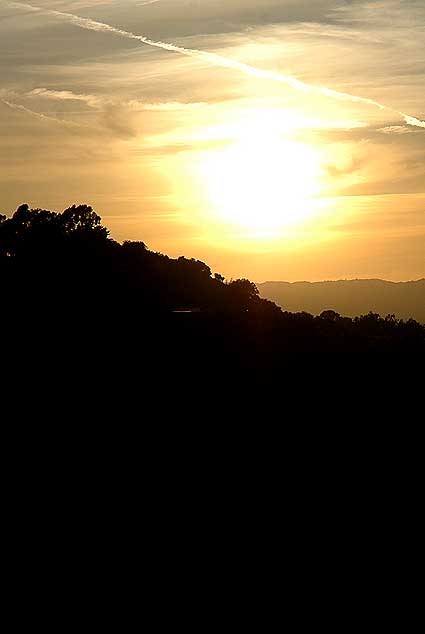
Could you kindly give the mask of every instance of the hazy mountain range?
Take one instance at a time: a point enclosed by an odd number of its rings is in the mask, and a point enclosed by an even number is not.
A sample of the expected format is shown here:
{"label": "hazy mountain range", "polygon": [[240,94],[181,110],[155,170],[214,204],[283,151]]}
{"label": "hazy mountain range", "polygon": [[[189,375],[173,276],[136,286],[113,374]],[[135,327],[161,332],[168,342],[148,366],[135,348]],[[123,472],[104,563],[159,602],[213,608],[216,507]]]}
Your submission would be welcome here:
{"label": "hazy mountain range", "polygon": [[353,316],[365,314],[371,311],[382,315],[393,314],[402,319],[413,318],[420,322],[425,323],[425,278],[416,281],[400,282],[396,283],[377,279],[362,279],[318,282],[298,282],[292,283],[281,281],[273,281],[257,284],[259,290],[262,297],[273,301],[285,310],[293,312],[305,311],[316,315],[327,309],[332,309],[344,316]]}

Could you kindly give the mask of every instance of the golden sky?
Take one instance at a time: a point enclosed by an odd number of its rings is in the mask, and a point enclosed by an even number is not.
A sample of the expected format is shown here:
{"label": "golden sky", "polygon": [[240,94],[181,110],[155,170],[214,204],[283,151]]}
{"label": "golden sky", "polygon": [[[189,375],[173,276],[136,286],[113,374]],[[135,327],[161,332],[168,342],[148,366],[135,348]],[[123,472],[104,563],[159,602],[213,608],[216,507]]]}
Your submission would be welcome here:
{"label": "golden sky", "polygon": [[36,0],[29,4],[0,0],[0,212],[11,214],[20,203],[59,211],[74,203],[92,204],[116,240],[143,240],[152,250],[201,259],[228,278],[247,277],[253,280],[313,280],[369,277],[402,280],[425,277],[425,2],[421,0],[131,0]]}

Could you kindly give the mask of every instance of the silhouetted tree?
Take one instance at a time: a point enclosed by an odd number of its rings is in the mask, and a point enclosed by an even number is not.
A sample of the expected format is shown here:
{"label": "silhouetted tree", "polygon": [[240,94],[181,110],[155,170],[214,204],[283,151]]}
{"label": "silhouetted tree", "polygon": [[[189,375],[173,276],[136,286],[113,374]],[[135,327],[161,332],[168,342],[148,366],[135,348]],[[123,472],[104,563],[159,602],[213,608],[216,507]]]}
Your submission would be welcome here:
{"label": "silhouetted tree", "polygon": [[142,252],[143,252],[147,251],[147,247],[145,243],[141,241],[130,241],[126,240],[128,241],[124,241],[122,246],[124,250],[128,253],[134,253],[138,255]]}
{"label": "silhouetted tree", "polygon": [[331,310],[327,309],[329,310],[325,310],[320,314],[320,318],[331,322],[337,322],[341,319],[341,315],[335,311]]}
{"label": "silhouetted tree", "polygon": [[248,310],[254,307],[259,299],[259,291],[255,284],[247,279],[242,278],[232,281],[227,284],[228,293],[232,307],[236,307],[237,309]]}
{"label": "silhouetted tree", "polygon": [[98,235],[105,239],[108,236],[109,232],[106,228],[101,225],[101,218],[93,210],[91,206],[84,205],[74,206],[66,209],[60,216],[60,223],[66,233],[71,234],[75,232],[89,232],[93,235]]}
{"label": "silhouetted tree", "polygon": [[[53,349],[79,359],[80,368],[95,358],[103,358],[108,368],[110,350],[139,349],[132,357],[138,367],[150,371],[150,362],[158,355],[181,364],[185,362],[193,377],[203,363],[222,371],[227,365],[270,374],[279,370],[289,357],[300,358],[304,369],[316,360],[319,365],[334,354],[340,361],[358,355],[364,365],[371,358],[392,359],[402,354],[425,355],[425,327],[412,320],[405,322],[389,315],[384,318],[373,312],[351,319],[327,309],[317,317],[305,312],[295,313],[284,312],[272,302],[262,299],[255,284],[244,278],[226,282],[221,274],[213,274],[206,263],[193,258],[180,257],[176,259],[149,250],[143,241],[125,241],[122,245],[111,239],[99,216],[87,205],[71,206],[62,213],[30,208],[24,203],[10,218],[0,215],[0,275],[2,298],[8,320],[16,329],[15,341],[50,341]],[[115,356],[115,364],[126,364],[124,358]],[[34,358],[42,358],[39,350]],[[27,349],[22,358],[29,358]]]}

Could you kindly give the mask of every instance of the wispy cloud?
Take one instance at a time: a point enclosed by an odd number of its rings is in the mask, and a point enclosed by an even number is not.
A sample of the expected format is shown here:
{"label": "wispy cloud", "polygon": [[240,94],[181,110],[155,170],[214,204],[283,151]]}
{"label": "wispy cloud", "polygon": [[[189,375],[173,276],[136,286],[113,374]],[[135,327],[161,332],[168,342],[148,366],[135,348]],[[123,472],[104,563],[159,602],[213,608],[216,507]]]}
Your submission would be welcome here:
{"label": "wispy cloud", "polygon": [[410,130],[404,126],[399,126],[395,125],[397,126],[388,126],[378,129],[378,133],[379,132],[386,134],[396,134],[400,135],[405,134],[410,132]]}
{"label": "wispy cloud", "polygon": [[90,94],[82,94],[73,92],[69,90],[55,90],[44,88],[36,88],[25,95],[29,97],[38,97],[61,101],[79,101],[94,109],[102,109],[109,106],[121,106],[133,111],[175,111],[189,109],[195,109],[207,106],[206,102],[181,102],[175,101],[169,102],[149,103],[134,99],[127,101],[123,101],[102,96],[98,96]]}
{"label": "wispy cloud", "polygon": [[39,97],[52,99],[62,101],[66,101],[70,100],[75,101],[80,101],[93,108],[97,108],[103,105],[103,100],[100,98],[93,95],[85,94],[80,94],[67,90],[52,90],[44,88],[37,88],[28,93],[28,96],[33,97]]}
{"label": "wispy cloud", "polygon": [[137,100],[131,100],[125,103],[129,109],[137,111],[160,111],[165,112],[192,109],[200,109],[209,105],[205,102],[189,102],[189,103],[174,101],[170,102],[148,103]]}
{"label": "wispy cloud", "polygon": [[41,121],[46,122],[52,122],[56,124],[64,125],[70,127],[85,127],[80,124],[70,121],[61,119],[44,114],[30,109],[25,106],[8,100],[0,97],[0,103],[2,103],[11,109],[15,110],[20,111]]}
{"label": "wispy cloud", "polygon": [[170,43],[153,40],[143,35],[139,35],[117,28],[105,23],[82,17],[69,13],[47,9],[32,5],[7,0],[8,5],[43,13],[57,17],[83,29],[105,33],[109,33],[128,39],[135,40],[147,45],[198,59],[212,65],[238,71],[254,77],[283,83],[298,91],[306,92],[334,99],[372,106],[397,116],[410,126],[425,128],[425,122],[410,115],[392,108],[372,99],[339,91],[323,86],[319,86],[307,83],[290,76],[258,68],[217,54],[196,49],[186,48]]}

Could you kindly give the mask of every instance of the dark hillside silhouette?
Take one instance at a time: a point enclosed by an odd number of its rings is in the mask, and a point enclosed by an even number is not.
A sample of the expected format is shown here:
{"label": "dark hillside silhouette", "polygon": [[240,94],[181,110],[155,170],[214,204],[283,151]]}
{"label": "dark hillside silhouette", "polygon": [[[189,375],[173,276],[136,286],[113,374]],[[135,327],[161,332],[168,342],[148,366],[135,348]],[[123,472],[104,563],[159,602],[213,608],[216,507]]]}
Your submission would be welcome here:
{"label": "dark hillside silhouette", "polygon": [[30,210],[28,205],[21,205],[10,219],[2,215],[0,227],[0,263],[3,281],[7,292],[12,293],[20,287],[19,297],[23,300],[36,295],[52,306],[75,306],[83,297],[88,306],[96,309],[104,305],[108,306],[119,298],[121,309],[131,306],[148,312],[169,311],[213,310],[220,312],[232,312],[246,310],[257,312],[278,311],[277,307],[269,301],[261,299],[255,285],[247,280],[237,280],[226,283],[220,273],[213,276],[209,267],[201,261],[180,257],[176,259],[150,251],[144,243],[126,241],[121,245],[108,237],[109,231],[102,226],[100,217],[88,205],[73,206],[60,213],[39,209]]}
{"label": "dark hillside silhouette", "polygon": [[150,251],[144,242],[125,241],[122,245],[111,239],[100,218],[89,205],[72,206],[61,213],[21,205],[11,217],[0,216],[0,267],[2,318],[3,367],[7,372],[35,376],[43,370],[51,381],[76,367],[74,380],[78,383],[102,379],[103,385],[122,380],[138,393],[147,380],[156,384],[184,382],[185,390],[216,385],[226,386],[260,381],[268,385],[281,381],[283,376],[326,376],[325,365],[338,374],[344,368],[360,366],[367,369],[378,363],[396,368],[399,361],[409,368],[415,360],[423,362],[425,351],[425,328],[412,319],[405,321],[373,312],[351,319],[329,309],[317,315],[284,311],[271,301],[261,298],[257,286],[247,279],[226,281],[201,261],[180,257],[176,259]]}

